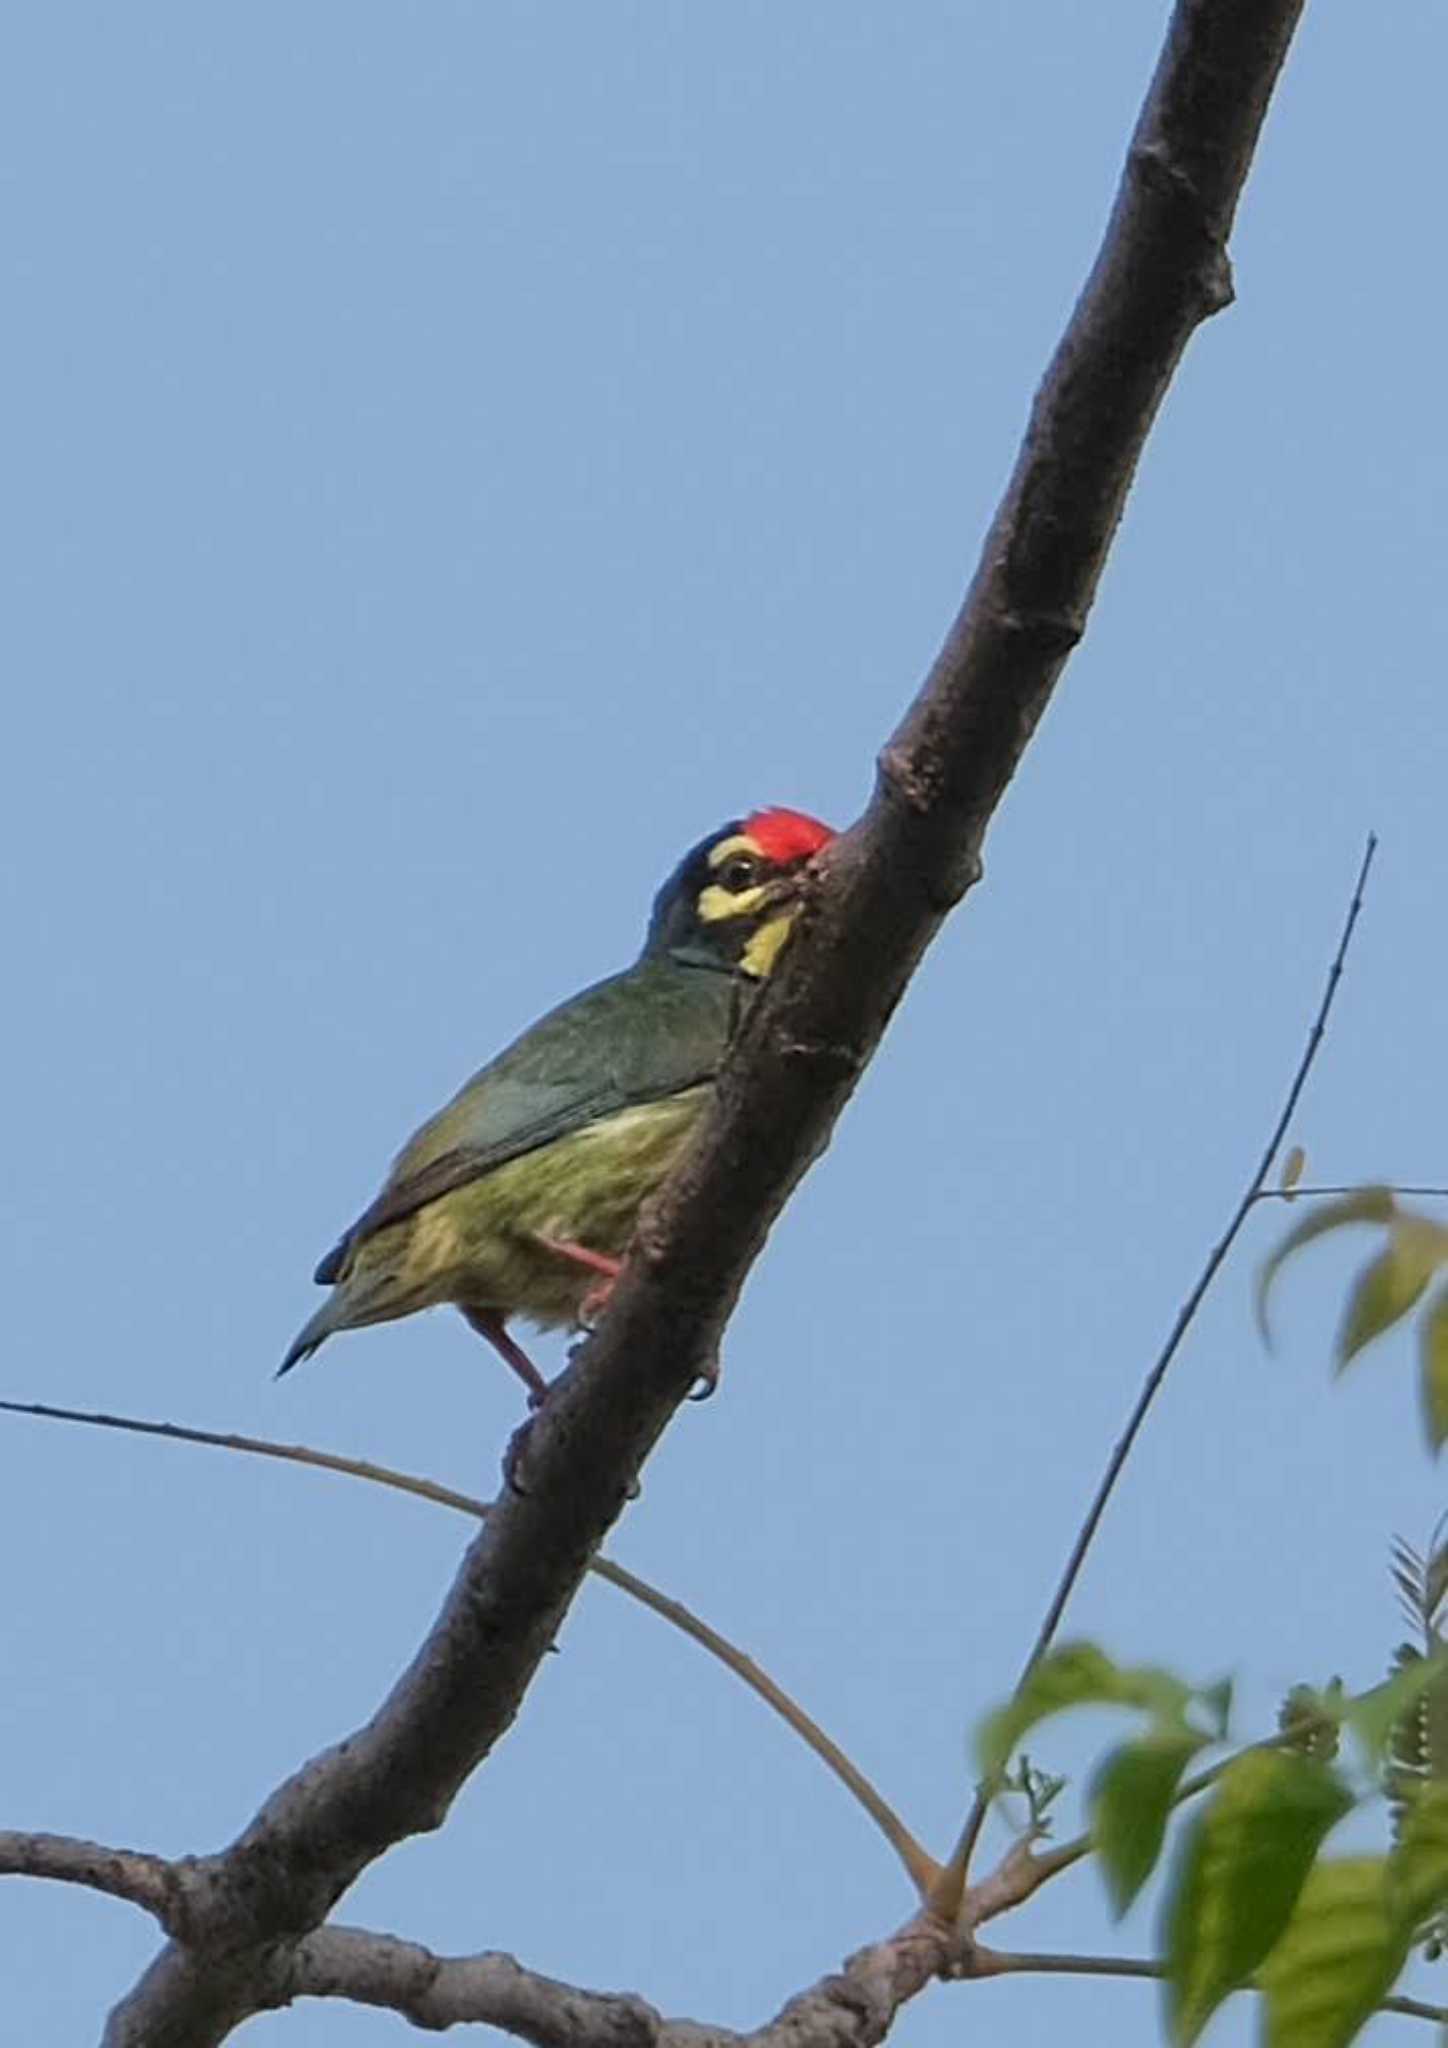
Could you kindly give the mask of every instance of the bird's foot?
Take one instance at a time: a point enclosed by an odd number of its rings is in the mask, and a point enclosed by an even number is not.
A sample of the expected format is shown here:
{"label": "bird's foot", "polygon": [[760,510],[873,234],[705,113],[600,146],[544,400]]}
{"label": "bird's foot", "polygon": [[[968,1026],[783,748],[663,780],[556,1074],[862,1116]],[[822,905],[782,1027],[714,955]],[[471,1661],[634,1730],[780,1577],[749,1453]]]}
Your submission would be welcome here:
{"label": "bird's foot", "polygon": [[535,1406],[513,1432],[510,1437],[501,1462],[502,1477],[508,1491],[520,1497],[526,1497],[529,1491],[520,1476],[538,1410]]}
{"label": "bird's foot", "polygon": [[610,1278],[601,1281],[588,1290],[579,1306],[578,1317],[580,1327],[591,1332],[609,1304],[616,1280]]}
{"label": "bird's foot", "polygon": [[715,1358],[697,1374],[692,1390],[687,1397],[691,1402],[702,1402],[712,1397],[717,1391],[721,1375],[721,1365],[719,1359]]}
{"label": "bird's foot", "polygon": [[[504,1483],[508,1491],[521,1498],[527,1498],[531,1491],[521,1476],[538,1413],[536,1407],[513,1432],[503,1456],[501,1469]],[[624,1503],[632,1503],[641,1496],[642,1488],[641,1479],[636,1475],[625,1488]]]}
{"label": "bird's foot", "polygon": [[526,1463],[527,1454],[538,1418],[546,1406],[551,1387],[545,1382],[541,1392],[530,1392],[528,1406],[529,1412],[511,1434],[502,1461],[502,1475],[508,1490],[516,1495],[526,1497],[530,1490],[523,1482],[521,1475]]}

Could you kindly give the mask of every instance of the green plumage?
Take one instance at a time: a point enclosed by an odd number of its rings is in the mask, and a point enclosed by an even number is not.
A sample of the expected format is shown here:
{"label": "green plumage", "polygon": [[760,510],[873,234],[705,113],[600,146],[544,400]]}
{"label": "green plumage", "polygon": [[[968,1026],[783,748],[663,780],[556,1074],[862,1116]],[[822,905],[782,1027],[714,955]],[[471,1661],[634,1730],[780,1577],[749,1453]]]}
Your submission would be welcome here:
{"label": "green plumage", "polygon": [[667,1174],[703,1106],[730,1038],[747,984],[727,969],[680,961],[664,950],[559,1006],[471,1079],[406,1145],[378,1197],[318,1266],[317,1279],[335,1291],[298,1335],[281,1368],[285,1372],[338,1330],[389,1320],[441,1303],[526,1317],[545,1328],[573,1322],[595,1276],[539,1246],[538,1235],[581,1243],[604,1255],[621,1256],[641,1203]]}
{"label": "green plumage", "polygon": [[554,1009],[481,1070],[405,1145],[380,1193],[318,1266],[315,1278],[333,1291],[293,1342],[280,1370],[287,1371],[337,1331],[401,1317],[442,1302],[457,1305],[542,1398],[542,1378],[503,1329],[508,1317],[519,1314],[545,1328],[577,1322],[585,1300],[617,1268],[644,1200],[666,1177],[705,1106],[751,991],[768,971],[792,920],[804,864],[831,834],[797,812],[771,811],[726,825],[688,853],[657,896],[642,954],[633,966]]}
{"label": "green plumage", "polygon": [[387,1320],[441,1303],[523,1315],[543,1329],[573,1323],[596,1275],[540,1246],[539,1237],[578,1243],[606,1256],[622,1256],[640,1204],[666,1175],[708,1097],[706,1086],[653,1102],[624,1109],[520,1156],[436,1198],[410,1215],[350,1245],[335,1293],[320,1316],[324,1331]]}

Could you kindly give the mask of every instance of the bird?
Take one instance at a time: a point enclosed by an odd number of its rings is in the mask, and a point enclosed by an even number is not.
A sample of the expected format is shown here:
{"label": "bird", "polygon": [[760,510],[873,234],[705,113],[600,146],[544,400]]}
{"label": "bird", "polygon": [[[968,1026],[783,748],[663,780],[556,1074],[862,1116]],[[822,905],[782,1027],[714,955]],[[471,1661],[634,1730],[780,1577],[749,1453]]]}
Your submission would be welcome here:
{"label": "bird", "polygon": [[451,1304],[523,1380],[533,1408],[542,1404],[549,1385],[507,1326],[517,1316],[543,1330],[589,1325],[605,1307],[643,1202],[662,1183],[709,1102],[716,1077],[753,994],[771,972],[798,912],[809,862],[836,836],[831,828],[803,812],[775,805],[729,821],[686,852],[655,897],[642,949],[633,965],[561,1002],[482,1068],[406,1142],[377,1196],[320,1262],[313,1278],[331,1292],[294,1339],[276,1375],[288,1373],[336,1332],[395,1320],[433,1306]]}

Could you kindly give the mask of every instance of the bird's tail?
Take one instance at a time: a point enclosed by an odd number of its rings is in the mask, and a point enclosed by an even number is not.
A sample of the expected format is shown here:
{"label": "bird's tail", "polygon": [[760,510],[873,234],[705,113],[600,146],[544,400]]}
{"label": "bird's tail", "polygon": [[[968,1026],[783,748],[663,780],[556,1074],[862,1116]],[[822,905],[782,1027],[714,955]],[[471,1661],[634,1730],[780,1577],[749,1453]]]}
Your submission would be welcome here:
{"label": "bird's tail", "polygon": [[325,1302],[299,1331],[276,1374],[279,1378],[313,1353],[334,1333],[390,1320],[448,1297],[433,1292],[400,1286],[398,1273],[385,1260],[371,1266],[365,1260],[348,1268],[346,1276],[335,1285]]}

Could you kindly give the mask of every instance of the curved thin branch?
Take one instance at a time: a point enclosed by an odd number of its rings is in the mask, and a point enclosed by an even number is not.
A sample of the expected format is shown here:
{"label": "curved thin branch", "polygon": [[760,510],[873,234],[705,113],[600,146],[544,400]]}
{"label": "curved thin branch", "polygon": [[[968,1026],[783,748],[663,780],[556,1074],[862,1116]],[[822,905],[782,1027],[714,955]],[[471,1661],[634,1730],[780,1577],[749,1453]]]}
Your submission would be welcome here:
{"label": "curved thin branch", "polygon": [[723,1662],[791,1727],[856,1799],[893,1847],[923,1902],[939,1877],[939,1867],[862,1772],[800,1705],[747,1655],[680,1604],[605,1558],[594,1559],[592,1570],[666,1618]]}
{"label": "curved thin branch", "polygon": [[170,1931],[176,1928],[184,1885],[179,1868],[166,1859],[142,1852],[112,1848],[89,1840],[53,1834],[0,1830],[0,1875],[20,1875],[82,1885],[141,1907]]}
{"label": "curved thin branch", "polygon": [[[1172,1364],[1210,1288],[1253,1209],[1264,1193],[1267,1177],[1278,1154],[1323,1040],[1363,901],[1378,841],[1369,833],[1323,993],[1303,1051],[1254,1172],[1225,1229],[1211,1249],[1194,1286],[1180,1308],[1166,1340],[1146,1376],[1077,1533],[1034,1642],[1017,1681],[1018,1691],[1049,1649],[1123,1469]],[[971,1860],[988,1805],[978,1793],[933,1896],[937,1911],[959,1911]]]}
{"label": "curved thin branch", "polygon": [[441,1825],[458,1790],[510,1725],[597,1548],[623,1509],[642,1464],[700,1373],[713,1367],[727,1318],[772,1222],[828,1137],[926,946],[979,871],[985,831],[1085,623],[1141,450],[1172,372],[1197,325],[1231,299],[1225,242],[1302,0],[1178,0],[1097,262],[1038,394],[1021,454],[963,607],[923,690],[880,756],[878,790],[862,822],[825,851],[816,894],[746,1025],[688,1153],[642,1222],[605,1319],[552,1391],[526,1442],[521,1491],[504,1494],[471,1545],[435,1625],[410,1667],[364,1728],[304,1766],[224,1853],[200,1861],[192,1943],[168,1948],[110,2017],[106,2048],[212,2048],[254,2005],[275,1947],[317,1928],[366,1866],[407,1835]]}
{"label": "curved thin branch", "polygon": [[488,1513],[488,1504],[431,1480],[342,1454],[229,1432],[214,1432],[194,1426],[160,1422],[100,1411],[82,1411],[51,1404],[0,1398],[0,1412],[68,1422],[263,1457],[339,1473],[440,1504],[481,1519]]}
{"label": "curved thin branch", "polygon": [[[1048,1974],[1141,1979],[1159,1981],[1166,1976],[1165,1964],[1149,1959],[1062,1953],[1001,1952],[981,1948],[974,1951],[974,1973],[983,1977],[1017,1974]],[[1423,2019],[1440,2024],[1448,2024],[1448,2007],[1437,2006],[1409,1997],[1393,1995],[1382,2000],[1376,2011]],[[1249,1984],[1240,1988],[1251,1991],[1258,1987]]]}
{"label": "curved thin branch", "polygon": [[[1363,1183],[1332,1185],[1311,1185],[1299,1184],[1291,1188],[1261,1187],[1253,1198],[1257,1201],[1277,1200],[1287,1202],[1298,1200],[1341,1196],[1358,1193]],[[1448,1198],[1448,1186],[1380,1183],[1395,1197],[1425,1198]]]}
{"label": "curved thin branch", "polygon": [[1112,1494],[1142,1426],[1200,1306],[1263,1190],[1273,1163],[1278,1154],[1323,1040],[1362,904],[1378,841],[1369,833],[1340,937],[1306,1044],[1256,1168],[1221,1237],[1212,1248],[1192,1290],[1182,1304],[1167,1339],[1145,1379],[1085,1517],[1019,1679],[1022,1684],[1051,1645]]}
{"label": "curved thin branch", "polygon": [[[745,1652],[676,1599],[601,1554],[589,1564],[590,1571],[664,1619],[711,1654],[771,1708],[819,1758],[871,1818],[897,1854],[920,1898],[926,1897],[940,1869],[873,1784],[802,1706]],[[451,1508],[482,1521],[492,1505],[426,1478],[341,1454],[244,1435],[0,1398],[0,1411],[119,1430],[305,1465],[356,1478]]]}

